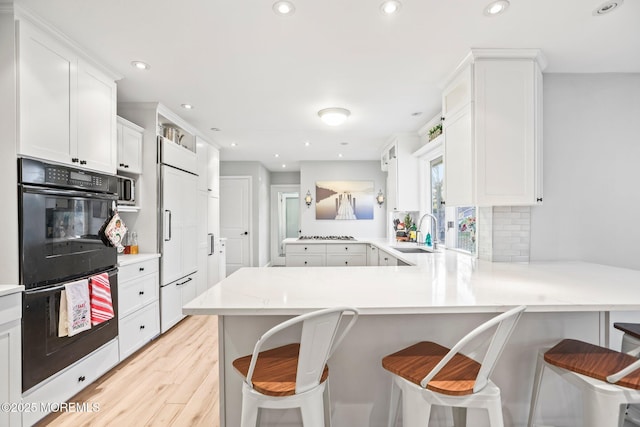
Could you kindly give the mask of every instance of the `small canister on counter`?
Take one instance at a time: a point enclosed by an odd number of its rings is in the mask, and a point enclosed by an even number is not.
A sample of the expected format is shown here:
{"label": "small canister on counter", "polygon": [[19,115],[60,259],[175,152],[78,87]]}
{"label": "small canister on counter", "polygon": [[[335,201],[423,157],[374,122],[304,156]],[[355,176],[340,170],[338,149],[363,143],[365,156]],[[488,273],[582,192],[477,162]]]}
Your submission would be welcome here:
{"label": "small canister on counter", "polygon": [[127,244],[128,242],[129,253],[132,254],[138,254],[138,243],[137,232],[131,232]]}

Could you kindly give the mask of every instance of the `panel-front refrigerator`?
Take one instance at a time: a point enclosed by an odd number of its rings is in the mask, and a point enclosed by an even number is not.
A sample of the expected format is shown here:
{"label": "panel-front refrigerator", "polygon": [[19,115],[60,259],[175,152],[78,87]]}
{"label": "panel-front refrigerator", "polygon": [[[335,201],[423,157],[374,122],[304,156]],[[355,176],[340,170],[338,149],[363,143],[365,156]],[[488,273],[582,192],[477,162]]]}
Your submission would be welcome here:
{"label": "panel-front refrigerator", "polygon": [[197,189],[196,158],[194,153],[163,138],[160,138],[159,147],[161,151],[160,178],[161,207],[160,211],[159,234],[161,253],[161,287],[160,291],[161,315],[161,330],[163,334],[183,318],[182,306],[196,296],[197,249]]}

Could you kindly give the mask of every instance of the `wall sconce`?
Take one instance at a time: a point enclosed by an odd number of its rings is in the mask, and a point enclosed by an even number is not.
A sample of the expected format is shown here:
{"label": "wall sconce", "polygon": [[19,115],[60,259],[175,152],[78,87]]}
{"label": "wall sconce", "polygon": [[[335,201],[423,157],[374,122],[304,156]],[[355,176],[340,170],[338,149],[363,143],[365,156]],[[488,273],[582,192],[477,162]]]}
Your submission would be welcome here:
{"label": "wall sconce", "polygon": [[309,208],[313,200],[311,194],[309,190],[308,190],[304,199],[305,202],[308,208]]}
{"label": "wall sconce", "polygon": [[380,189],[379,192],[377,196],[376,197],[376,201],[379,205],[380,208],[384,202],[384,196]]}

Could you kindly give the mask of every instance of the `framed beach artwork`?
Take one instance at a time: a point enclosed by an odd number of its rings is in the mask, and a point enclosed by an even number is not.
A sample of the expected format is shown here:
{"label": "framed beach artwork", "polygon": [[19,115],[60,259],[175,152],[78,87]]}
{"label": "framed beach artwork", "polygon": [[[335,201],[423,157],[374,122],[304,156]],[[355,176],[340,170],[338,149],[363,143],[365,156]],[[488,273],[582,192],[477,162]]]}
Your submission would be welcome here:
{"label": "framed beach artwork", "polygon": [[374,181],[318,181],[316,184],[316,220],[372,220],[374,211]]}

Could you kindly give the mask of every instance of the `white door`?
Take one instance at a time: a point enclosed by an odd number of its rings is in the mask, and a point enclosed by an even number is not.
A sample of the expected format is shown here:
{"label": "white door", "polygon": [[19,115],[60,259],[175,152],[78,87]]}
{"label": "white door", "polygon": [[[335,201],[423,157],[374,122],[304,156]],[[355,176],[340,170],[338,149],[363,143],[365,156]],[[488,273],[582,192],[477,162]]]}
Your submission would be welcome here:
{"label": "white door", "polygon": [[221,237],[227,238],[226,245],[226,266],[228,275],[243,267],[248,267],[252,265],[251,254],[251,246],[250,219],[251,215],[250,208],[250,194],[251,190],[249,177],[220,177],[220,217]]}

